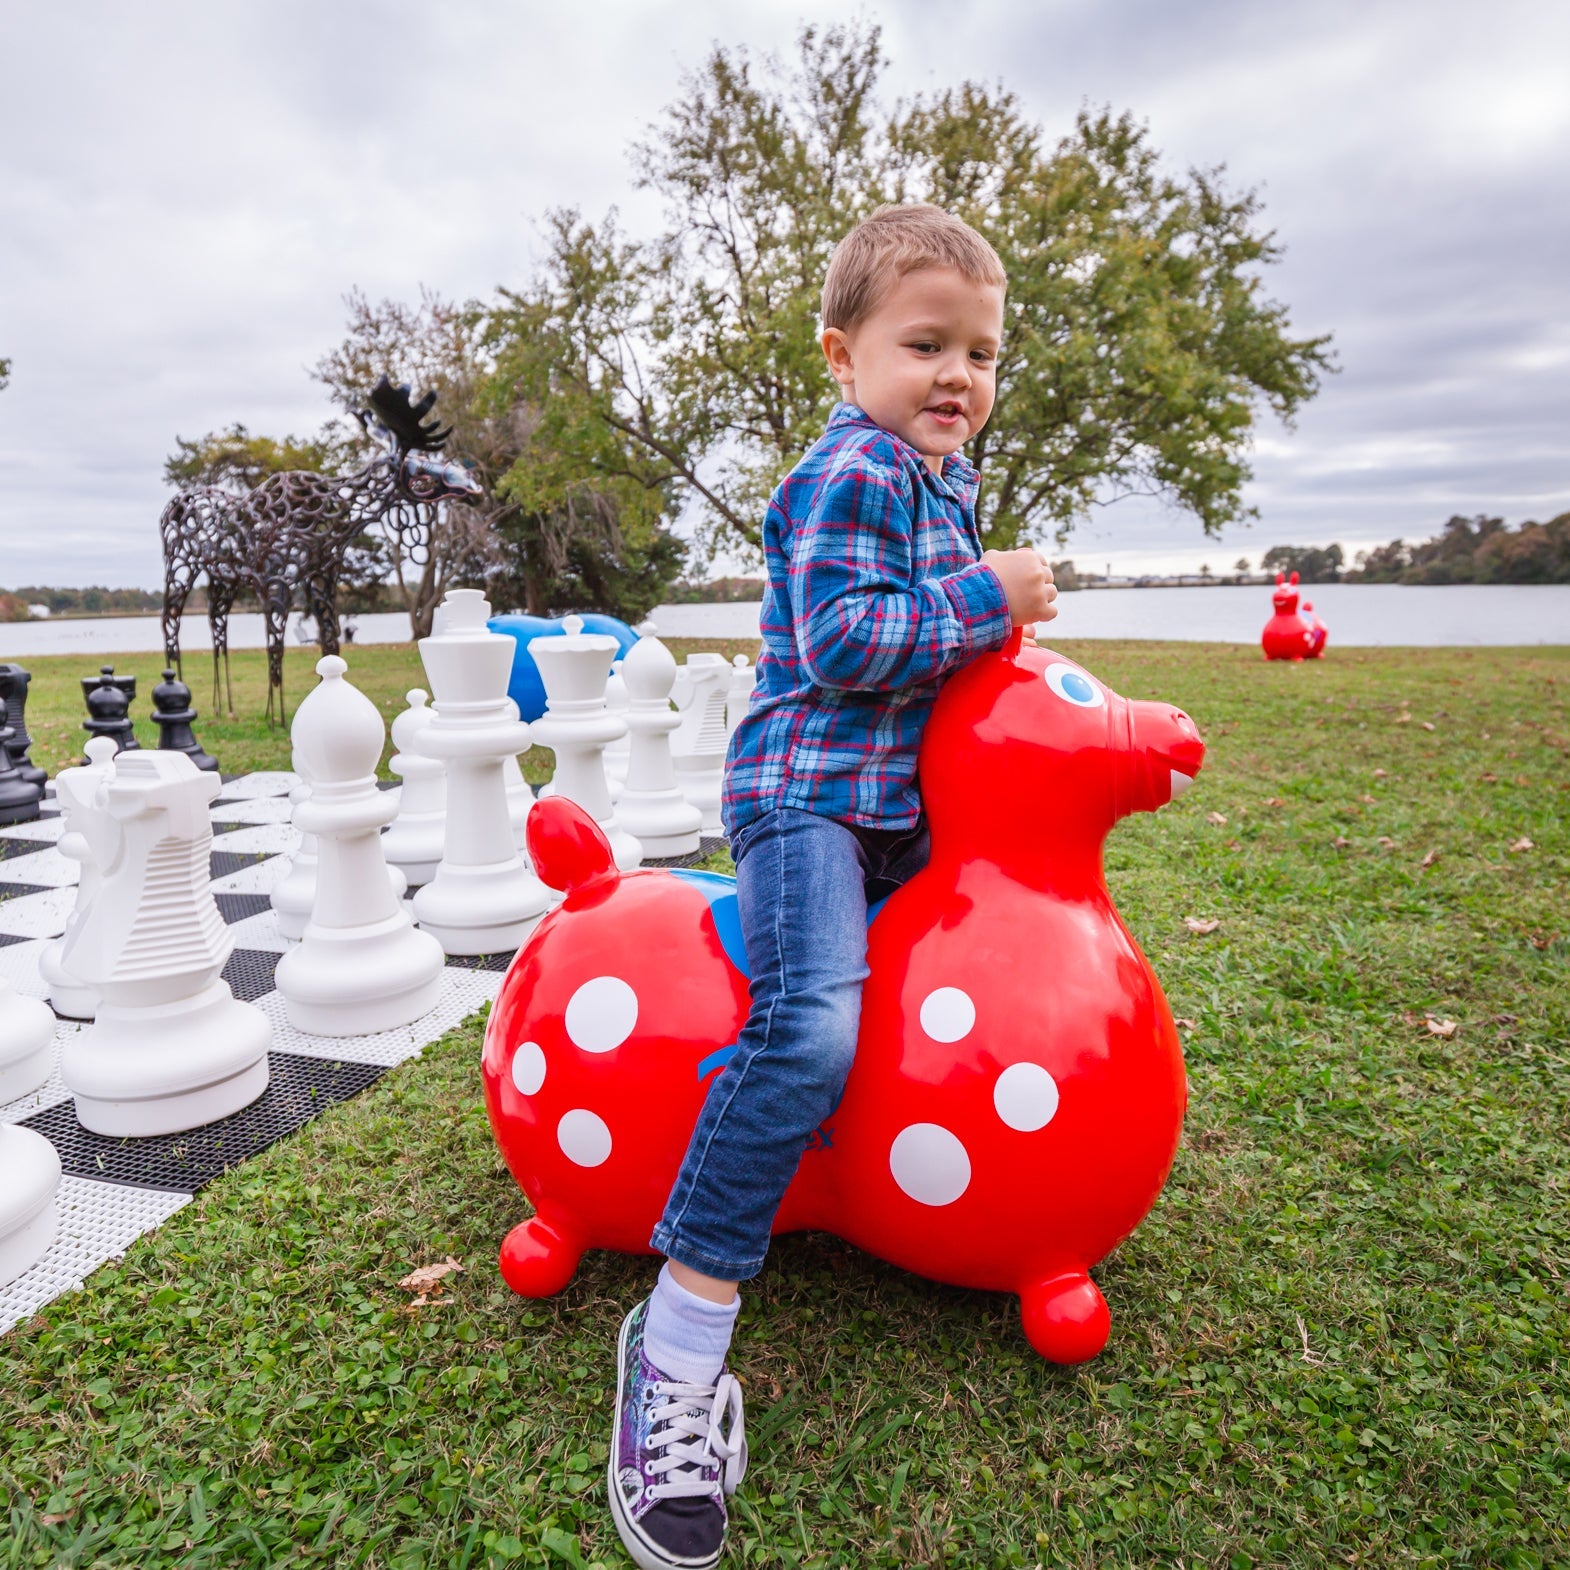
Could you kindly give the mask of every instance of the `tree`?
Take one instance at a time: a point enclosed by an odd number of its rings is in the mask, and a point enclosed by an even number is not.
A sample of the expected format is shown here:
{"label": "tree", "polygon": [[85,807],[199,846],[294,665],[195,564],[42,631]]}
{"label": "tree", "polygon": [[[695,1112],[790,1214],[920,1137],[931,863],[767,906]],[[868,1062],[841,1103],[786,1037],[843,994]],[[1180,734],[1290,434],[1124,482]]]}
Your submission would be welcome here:
{"label": "tree", "polygon": [[1251,570],[1251,565],[1249,560],[1246,556],[1238,558],[1234,565],[1234,571],[1241,576],[1246,576]]}
{"label": "tree", "polygon": [[1501,518],[1479,514],[1472,517],[1452,516],[1434,539],[1411,544],[1399,539],[1358,555],[1356,576],[1360,581],[1436,585],[1462,583],[1570,583],[1570,515],[1568,511],[1544,523],[1528,520],[1513,531]]}
{"label": "tree", "polygon": [[8,385],[11,368],[11,362],[8,358],[0,357],[0,390],[4,390]]}
{"label": "tree", "polygon": [[1261,559],[1261,569],[1265,572],[1298,573],[1300,580],[1307,583],[1339,582],[1344,559],[1343,552],[1337,543],[1324,547],[1279,545],[1268,549]]}
{"label": "tree", "polygon": [[971,84],[882,109],[876,95],[885,60],[875,26],[804,28],[792,66],[717,47],[636,151],[642,183],[666,199],[665,231],[647,247],[623,241],[612,217],[596,228],[573,212],[557,217],[545,272],[559,292],[591,282],[564,326],[572,345],[558,366],[562,378],[582,377],[605,422],[688,494],[703,544],[758,545],[766,494],[819,432],[836,396],[817,347],[819,291],[832,247],[854,221],[882,200],[931,200],[965,217],[994,242],[1011,276],[997,406],[970,455],[985,467],[980,520],[986,544],[1003,547],[1054,529],[1059,539],[1098,502],[1152,494],[1193,512],[1208,534],[1251,513],[1242,500],[1251,432],[1263,407],[1289,422],[1331,366],[1327,337],[1293,337],[1284,307],[1264,297],[1257,271],[1280,257],[1252,193],[1228,193],[1219,171],[1167,174],[1144,129],[1128,115],[1083,112],[1071,133],[1051,146],[1009,92]]}

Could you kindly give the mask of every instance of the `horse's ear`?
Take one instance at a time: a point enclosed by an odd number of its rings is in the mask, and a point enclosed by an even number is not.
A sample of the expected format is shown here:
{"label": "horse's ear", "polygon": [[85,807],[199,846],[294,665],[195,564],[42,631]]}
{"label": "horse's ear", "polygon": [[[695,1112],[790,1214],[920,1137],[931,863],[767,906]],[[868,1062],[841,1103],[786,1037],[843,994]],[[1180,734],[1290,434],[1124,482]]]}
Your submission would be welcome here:
{"label": "horse's ear", "polygon": [[1299,580],[1299,574],[1295,571],[1291,573],[1290,582],[1290,586],[1297,587]]}
{"label": "horse's ear", "polygon": [[1277,586],[1283,585],[1285,581],[1285,576],[1283,572],[1278,571],[1275,581]]}

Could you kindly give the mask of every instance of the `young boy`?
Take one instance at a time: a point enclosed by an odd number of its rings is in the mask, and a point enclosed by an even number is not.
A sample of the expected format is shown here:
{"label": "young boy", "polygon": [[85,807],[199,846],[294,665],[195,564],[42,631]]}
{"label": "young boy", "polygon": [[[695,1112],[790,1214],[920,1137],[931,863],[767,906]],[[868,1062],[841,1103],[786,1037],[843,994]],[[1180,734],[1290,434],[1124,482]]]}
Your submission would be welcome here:
{"label": "young boy", "polygon": [[751,980],[751,1009],[733,1057],[711,1087],[652,1245],[667,1258],[650,1299],[631,1310],[621,1329],[609,1482],[612,1510],[626,1550],[644,1570],[709,1570],[724,1548],[726,1505],[746,1466],[741,1390],[723,1365],[739,1306],[737,1284],[761,1269],[774,1216],[811,1135],[836,1106],[854,1056],[865,967],[867,908],[924,866],[928,847],[915,774],[921,732],[945,676],[980,653],[1002,647],[1013,625],[1052,619],[1056,594],[1047,565],[1035,550],[982,551],[973,514],[978,477],[959,449],[983,427],[993,407],[1006,278],[997,254],[978,233],[937,207],[881,207],[837,246],[824,284],[822,348],[844,398],[821,437],[774,493],[763,530],[768,572],[755,696],[729,747],[724,804]]}

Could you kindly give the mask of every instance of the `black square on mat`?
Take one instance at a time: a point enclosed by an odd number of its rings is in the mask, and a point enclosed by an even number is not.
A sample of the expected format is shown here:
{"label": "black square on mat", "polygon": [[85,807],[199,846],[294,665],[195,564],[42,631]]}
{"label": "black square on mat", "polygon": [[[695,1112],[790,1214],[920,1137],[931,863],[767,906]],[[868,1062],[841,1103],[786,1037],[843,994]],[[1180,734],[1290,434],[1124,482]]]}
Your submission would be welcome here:
{"label": "black square on mat", "polygon": [[36,840],[9,837],[0,839],[0,861],[14,857],[20,856],[51,848],[54,842],[50,840]]}
{"label": "black square on mat", "polygon": [[47,885],[33,885],[17,882],[7,882],[0,879],[0,901],[46,891]]}
{"label": "black square on mat", "polygon": [[41,1133],[53,1143],[66,1174],[91,1180],[191,1193],[314,1119],[326,1106],[349,1099],[385,1073],[385,1067],[272,1052],[269,1056],[271,1079],[267,1091],[250,1106],[220,1121],[177,1134],[144,1138],[113,1138],[90,1133],[77,1122],[73,1102],[62,1102],[26,1120],[24,1125]]}
{"label": "black square on mat", "polygon": [[31,941],[36,941],[23,935],[0,933],[0,947]]}
{"label": "black square on mat", "polygon": [[214,893],[214,900],[225,923],[234,924],[255,915],[264,913],[272,908],[270,896],[263,894],[229,893]]}
{"label": "black square on mat", "polygon": [[241,1001],[253,1002],[275,989],[274,973],[281,955],[275,952],[237,948],[232,953],[222,972],[223,979],[228,982],[235,997]]}
{"label": "black square on mat", "polygon": [[215,851],[210,854],[210,879],[215,880],[255,865],[276,853],[255,853],[245,854]]}
{"label": "black square on mat", "polygon": [[504,973],[510,968],[517,950],[502,953],[479,955],[447,955],[445,962],[447,966],[477,971]]}

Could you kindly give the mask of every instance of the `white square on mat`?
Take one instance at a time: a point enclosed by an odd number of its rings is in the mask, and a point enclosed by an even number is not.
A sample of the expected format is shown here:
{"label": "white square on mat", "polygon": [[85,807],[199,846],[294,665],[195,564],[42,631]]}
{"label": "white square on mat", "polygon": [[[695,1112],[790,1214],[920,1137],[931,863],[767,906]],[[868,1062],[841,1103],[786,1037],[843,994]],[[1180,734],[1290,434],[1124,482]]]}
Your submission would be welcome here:
{"label": "white square on mat", "polygon": [[55,842],[66,832],[63,815],[56,814],[27,822],[0,827],[0,838],[33,840]]}
{"label": "white square on mat", "polygon": [[289,771],[265,771],[248,774],[223,785],[219,795],[221,801],[234,801],[273,796],[285,796],[299,781],[299,776]]}
{"label": "white square on mat", "polygon": [[74,886],[80,879],[81,863],[62,854],[56,845],[47,848],[0,861],[0,881],[30,884],[37,886],[56,887]]}
{"label": "white square on mat", "polygon": [[35,998],[47,1000],[48,987],[40,972],[39,961],[41,954],[53,939],[32,939],[23,942],[0,945],[0,974],[18,993]]}
{"label": "white square on mat", "polygon": [[211,818],[215,824],[255,824],[288,823],[292,818],[293,805],[286,795],[261,797],[233,802],[222,802],[211,809]]}
{"label": "white square on mat", "polygon": [[[75,904],[76,891],[75,887],[47,888],[30,894],[0,898],[0,933],[34,938],[59,936],[64,931],[67,918]],[[4,885],[0,882],[0,896],[4,896]]]}
{"label": "white square on mat", "polygon": [[271,823],[248,826],[215,835],[212,847],[213,851],[227,854],[292,855],[300,843],[300,835],[289,823]]}

